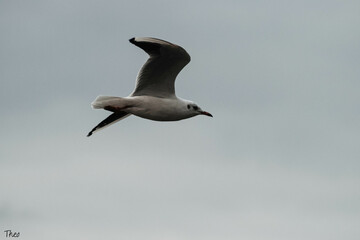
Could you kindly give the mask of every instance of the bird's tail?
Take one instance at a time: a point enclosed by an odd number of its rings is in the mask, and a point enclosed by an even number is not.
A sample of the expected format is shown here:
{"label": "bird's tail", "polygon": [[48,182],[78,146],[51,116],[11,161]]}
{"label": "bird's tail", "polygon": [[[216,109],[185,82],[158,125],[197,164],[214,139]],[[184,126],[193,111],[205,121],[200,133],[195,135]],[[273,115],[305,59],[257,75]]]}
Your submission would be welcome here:
{"label": "bird's tail", "polygon": [[97,109],[103,109],[108,106],[119,107],[117,108],[122,108],[125,103],[124,98],[119,97],[105,96],[98,96],[91,104],[92,108]]}
{"label": "bird's tail", "polygon": [[128,101],[126,98],[107,96],[98,96],[91,104],[92,108],[97,109],[104,109],[112,112],[114,112],[96,126],[88,133],[88,137],[92,135],[93,133],[97,131],[113,124],[131,115],[131,114],[125,111],[122,111],[125,109],[129,106]]}

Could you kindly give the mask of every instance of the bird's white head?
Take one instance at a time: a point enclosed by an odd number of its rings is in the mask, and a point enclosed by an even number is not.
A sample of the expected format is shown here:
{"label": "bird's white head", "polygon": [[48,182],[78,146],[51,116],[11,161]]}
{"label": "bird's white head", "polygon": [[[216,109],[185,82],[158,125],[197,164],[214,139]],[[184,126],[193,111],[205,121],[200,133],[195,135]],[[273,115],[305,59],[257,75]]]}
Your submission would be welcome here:
{"label": "bird's white head", "polygon": [[210,113],[202,110],[198,105],[193,102],[188,101],[186,104],[187,112],[188,110],[189,114],[194,116],[199,115],[205,115],[210,117],[214,117]]}

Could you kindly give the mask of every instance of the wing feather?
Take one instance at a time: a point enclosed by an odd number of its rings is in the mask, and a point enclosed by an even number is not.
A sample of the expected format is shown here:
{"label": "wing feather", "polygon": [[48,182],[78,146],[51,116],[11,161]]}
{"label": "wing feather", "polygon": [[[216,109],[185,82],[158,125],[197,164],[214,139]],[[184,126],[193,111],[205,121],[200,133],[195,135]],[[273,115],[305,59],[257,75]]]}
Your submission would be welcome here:
{"label": "wing feather", "polygon": [[90,137],[93,133],[111,125],[131,115],[131,114],[121,111],[113,113],[110,115],[105,119],[97,125],[88,133],[87,137]]}
{"label": "wing feather", "polygon": [[147,95],[159,97],[175,97],[175,88],[174,83],[176,78],[179,73],[190,61],[190,56],[183,48],[179,46],[166,41],[154,38],[131,38],[129,41],[142,49],[149,54],[149,58],[140,70],[137,77],[136,86],[134,92],[130,95],[135,96]]}

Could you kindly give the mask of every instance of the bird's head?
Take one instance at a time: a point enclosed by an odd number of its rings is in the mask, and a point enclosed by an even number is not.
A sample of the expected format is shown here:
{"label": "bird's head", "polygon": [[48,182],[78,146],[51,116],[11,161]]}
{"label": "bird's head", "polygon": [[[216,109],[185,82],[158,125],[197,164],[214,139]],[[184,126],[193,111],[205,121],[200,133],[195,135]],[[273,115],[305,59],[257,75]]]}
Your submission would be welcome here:
{"label": "bird's head", "polygon": [[186,106],[188,111],[194,115],[194,116],[197,115],[207,115],[205,116],[214,117],[208,112],[204,111],[196,104],[192,102],[188,102]]}

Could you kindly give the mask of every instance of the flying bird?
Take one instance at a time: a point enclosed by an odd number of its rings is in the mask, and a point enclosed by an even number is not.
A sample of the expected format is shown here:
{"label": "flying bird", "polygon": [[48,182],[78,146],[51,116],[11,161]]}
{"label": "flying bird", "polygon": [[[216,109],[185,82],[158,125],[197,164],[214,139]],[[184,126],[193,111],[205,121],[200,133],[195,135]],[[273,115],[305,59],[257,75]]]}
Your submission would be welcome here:
{"label": "flying bird", "polygon": [[92,108],[97,109],[104,109],[113,113],[92,129],[87,136],[91,136],[93,133],[119,121],[131,115],[131,114],[142,118],[158,121],[176,121],[189,118],[198,115],[204,115],[212,117],[210,113],[202,110],[198,105],[191,101],[179,98],[175,95],[175,80],[180,71],[190,62],[190,56],[182,47],[166,41],[154,38],[144,37],[138,37],[128,40],[133,44],[142,49],[150,56],[139,72],[137,77],[136,84],[134,91],[127,97],[99,96],[91,103]]}

